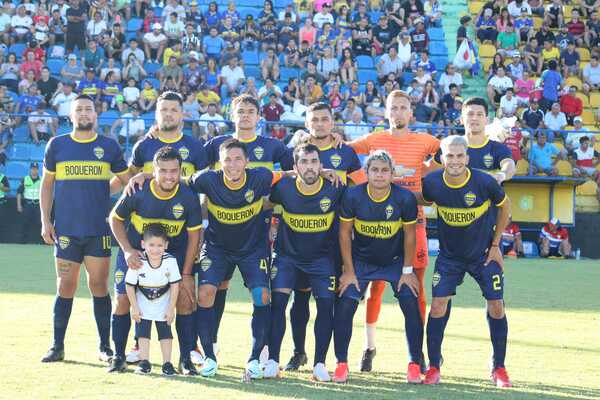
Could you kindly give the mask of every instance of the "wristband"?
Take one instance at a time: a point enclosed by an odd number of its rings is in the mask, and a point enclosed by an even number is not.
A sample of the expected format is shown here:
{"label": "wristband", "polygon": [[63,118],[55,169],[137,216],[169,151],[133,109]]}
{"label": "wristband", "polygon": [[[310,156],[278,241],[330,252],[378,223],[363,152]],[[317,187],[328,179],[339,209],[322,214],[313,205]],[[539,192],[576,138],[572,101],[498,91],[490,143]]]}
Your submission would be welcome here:
{"label": "wristband", "polygon": [[499,247],[499,244],[492,244],[491,247]]}
{"label": "wristband", "polygon": [[409,274],[413,273],[413,266],[404,266],[402,269],[402,274]]}

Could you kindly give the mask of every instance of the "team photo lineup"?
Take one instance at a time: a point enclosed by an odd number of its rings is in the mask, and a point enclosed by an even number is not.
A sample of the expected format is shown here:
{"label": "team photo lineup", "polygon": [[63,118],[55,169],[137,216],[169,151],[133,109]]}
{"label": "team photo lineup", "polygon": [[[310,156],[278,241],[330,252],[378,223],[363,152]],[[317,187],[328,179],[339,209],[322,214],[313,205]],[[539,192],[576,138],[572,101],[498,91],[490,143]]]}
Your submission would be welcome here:
{"label": "team photo lineup", "polygon": [[[454,295],[468,273],[478,285],[485,302],[491,354],[490,384],[502,389],[512,386],[505,364],[509,328],[505,311],[502,234],[510,219],[510,202],[501,184],[516,172],[509,148],[487,137],[488,103],[478,96],[465,100],[460,118],[465,128],[465,136],[449,135],[440,141],[427,133],[414,133],[408,128],[412,118],[410,98],[404,91],[394,90],[387,96],[384,113],[390,129],[373,132],[347,143],[336,131],[332,108],[326,103],[312,103],[306,111],[305,130],[295,132],[295,147],[287,147],[283,142],[257,134],[261,106],[255,98],[245,94],[232,99],[231,112],[234,134],[217,136],[205,142],[183,134],[183,97],[169,90],[157,98],[155,125],[133,147],[131,158],[126,161],[116,140],[96,133],[98,115],[93,98],[79,94],[71,104],[72,133],[50,139],[46,148],[40,190],[40,207],[43,240],[54,247],[57,288],[52,317],[53,335],[51,346],[41,361],[48,364],[68,360],[69,342],[81,340],[69,321],[82,264],[87,274],[99,342],[98,355],[110,374],[130,370],[143,375],[151,372],[150,345],[155,325],[163,360],[152,360],[163,375],[219,377],[219,351],[229,345],[219,339],[220,322],[228,318],[226,307],[229,283],[238,269],[253,309],[248,334],[252,338],[242,381],[279,378],[312,362],[312,379],[317,382],[351,383],[355,373],[372,371],[376,352],[375,332],[384,292],[388,284],[399,306],[396,323],[404,323],[405,338],[398,337],[397,346],[405,339],[408,361],[397,365],[409,384],[443,385],[442,343],[451,346],[452,336],[443,341]],[[361,361],[348,359],[357,308],[366,297],[366,342]],[[434,205],[437,211],[439,256],[429,263],[424,207]],[[281,353],[291,296],[290,323],[295,350],[286,364]],[[305,348],[310,296],[316,305],[313,353]],[[330,369],[325,362],[331,344],[336,362]],[[178,357],[172,353],[173,325],[177,336]],[[434,268],[431,282],[425,281],[425,268]],[[111,277],[111,248],[118,252]],[[119,198],[113,206],[111,195]]]}

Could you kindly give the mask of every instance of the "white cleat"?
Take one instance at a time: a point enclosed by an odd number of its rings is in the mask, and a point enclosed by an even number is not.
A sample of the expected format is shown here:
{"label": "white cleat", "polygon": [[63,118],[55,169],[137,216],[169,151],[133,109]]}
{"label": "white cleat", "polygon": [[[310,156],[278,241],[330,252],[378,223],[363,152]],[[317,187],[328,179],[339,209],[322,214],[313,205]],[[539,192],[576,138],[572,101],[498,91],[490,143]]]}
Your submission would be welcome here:
{"label": "white cleat", "polygon": [[126,356],[126,362],[130,364],[138,363],[140,361],[139,354],[139,350],[137,346],[131,349],[131,350]]}
{"label": "white cleat", "polygon": [[331,377],[324,363],[318,363],[314,366],[313,371],[313,379],[318,382],[329,382],[331,381]]}
{"label": "white cleat", "polygon": [[265,379],[274,378],[280,378],[280,370],[279,363],[271,359],[264,364],[264,368],[263,375]]}
{"label": "white cleat", "polygon": [[204,363],[204,357],[197,349],[190,351],[190,358],[193,364],[200,366],[201,365]]}
{"label": "white cleat", "polygon": [[259,362],[261,366],[262,368],[263,366],[263,369],[269,360],[269,351],[268,346],[264,346],[260,354],[259,358]]}
{"label": "white cleat", "polygon": [[262,369],[258,360],[252,360],[247,363],[246,368],[246,375],[251,379],[263,379],[264,375],[264,373]]}

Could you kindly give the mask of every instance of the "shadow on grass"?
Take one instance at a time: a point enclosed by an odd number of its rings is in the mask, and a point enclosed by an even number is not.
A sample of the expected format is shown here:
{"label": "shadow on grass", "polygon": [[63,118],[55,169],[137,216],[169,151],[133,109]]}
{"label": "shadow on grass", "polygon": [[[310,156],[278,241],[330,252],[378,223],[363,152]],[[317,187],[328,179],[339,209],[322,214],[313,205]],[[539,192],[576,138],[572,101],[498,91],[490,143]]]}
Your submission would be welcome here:
{"label": "shadow on grass", "polygon": [[[354,373],[347,384],[319,383],[311,381],[309,372],[303,372],[287,374],[282,379],[253,381],[249,383],[241,383],[243,368],[227,365],[222,365],[218,376],[210,378],[174,376],[165,377],[156,372],[140,377],[140,379],[159,379],[170,382],[174,381],[217,389],[237,390],[242,393],[250,394],[312,399],[327,399],[343,397],[345,399],[383,399],[407,396],[411,399],[501,399],[530,400],[537,399],[552,400],[575,399],[600,399],[600,390],[567,386],[552,386],[543,384],[515,382],[515,387],[508,389],[497,389],[487,380],[448,376],[443,376],[443,383],[436,386],[410,385],[404,382],[405,374],[385,373],[363,374]],[[93,363],[69,360],[64,363],[95,368],[100,367]],[[160,365],[153,364],[154,371],[160,371]],[[134,369],[130,367],[127,373],[132,373]]]}

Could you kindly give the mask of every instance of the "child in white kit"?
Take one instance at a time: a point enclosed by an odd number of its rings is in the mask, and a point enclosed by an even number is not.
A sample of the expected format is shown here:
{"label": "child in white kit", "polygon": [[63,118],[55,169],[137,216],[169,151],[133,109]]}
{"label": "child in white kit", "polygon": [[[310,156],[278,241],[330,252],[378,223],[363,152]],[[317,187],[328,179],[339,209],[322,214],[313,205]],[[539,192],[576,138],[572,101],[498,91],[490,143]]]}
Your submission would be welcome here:
{"label": "child in white kit", "polygon": [[159,224],[150,224],[144,230],[142,244],[145,256],[142,260],[142,267],[138,269],[128,269],[125,279],[127,295],[132,308],[132,318],[136,323],[136,331],[138,338],[140,361],[135,372],[146,374],[151,372],[151,366],[149,359],[149,344],[151,335],[152,321],[155,321],[163,359],[162,371],[163,375],[172,375],[176,373],[171,361],[172,343],[172,334],[170,326],[175,316],[175,309],[181,278],[176,258],[165,252],[168,245],[168,236],[163,226]]}

